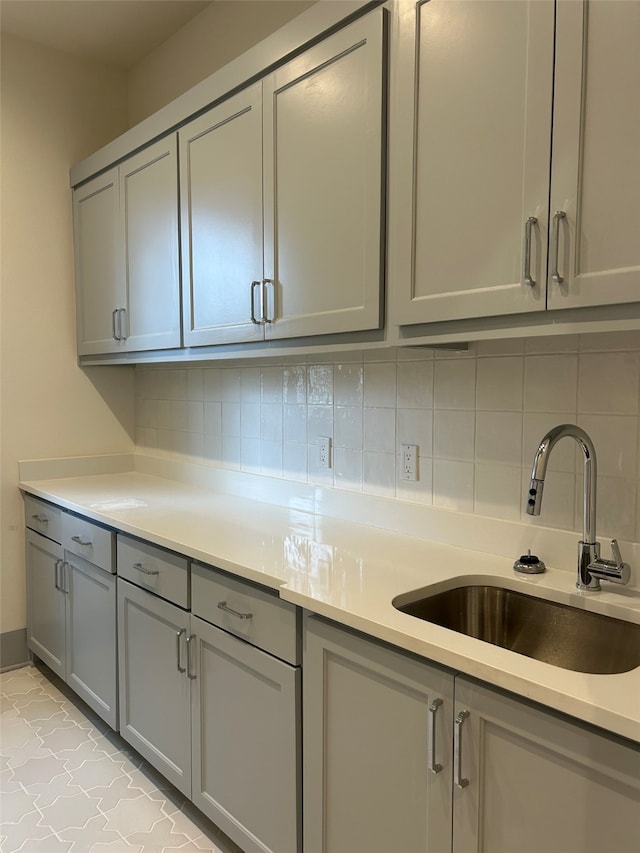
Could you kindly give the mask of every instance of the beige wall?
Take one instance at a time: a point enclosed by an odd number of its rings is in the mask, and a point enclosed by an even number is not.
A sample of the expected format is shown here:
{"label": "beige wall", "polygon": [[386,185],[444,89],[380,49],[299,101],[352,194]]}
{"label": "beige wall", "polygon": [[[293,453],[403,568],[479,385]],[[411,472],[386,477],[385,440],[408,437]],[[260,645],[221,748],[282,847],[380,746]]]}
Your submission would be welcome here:
{"label": "beige wall", "polygon": [[129,124],[132,126],[160,108],[274,32],[314,3],[309,0],[216,0],[202,12],[135,66],[129,74]]}
{"label": "beige wall", "polygon": [[17,487],[19,459],[131,450],[132,445],[133,407],[133,371],[129,368],[94,368],[91,372],[79,369],[76,360],[71,201],[68,177],[69,167],[126,129],[126,75],[17,38],[2,35],[1,262],[1,429],[2,525],[0,574],[1,632],[15,630],[25,626],[25,586],[23,550],[22,503]]}

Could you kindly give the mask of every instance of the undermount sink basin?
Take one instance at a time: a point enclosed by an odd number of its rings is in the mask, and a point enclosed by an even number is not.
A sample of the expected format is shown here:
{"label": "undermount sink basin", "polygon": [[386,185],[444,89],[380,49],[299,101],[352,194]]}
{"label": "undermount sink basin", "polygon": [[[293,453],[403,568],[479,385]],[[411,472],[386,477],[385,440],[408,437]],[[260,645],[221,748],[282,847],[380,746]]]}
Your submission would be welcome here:
{"label": "undermount sink basin", "polygon": [[424,589],[398,596],[393,602],[395,608],[415,617],[544,662],[570,670],[588,673],[609,674],[626,672],[640,666],[640,625],[492,585],[464,585],[429,595]]}

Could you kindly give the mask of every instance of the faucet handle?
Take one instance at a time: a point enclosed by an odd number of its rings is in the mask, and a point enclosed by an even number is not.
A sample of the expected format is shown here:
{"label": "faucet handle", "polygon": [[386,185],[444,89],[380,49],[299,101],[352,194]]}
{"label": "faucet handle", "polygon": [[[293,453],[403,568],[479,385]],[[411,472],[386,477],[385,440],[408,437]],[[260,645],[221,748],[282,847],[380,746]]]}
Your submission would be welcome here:
{"label": "faucet handle", "polygon": [[611,545],[612,553],[618,570],[622,571],[624,565],[621,554],[617,539],[611,539]]}
{"label": "faucet handle", "polygon": [[588,571],[591,576],[599,579],[621,584],[628,584],[630,579],[630,567],[628,563],[623,562],[619,546],[616,539],[611,539],[611,546],[612,552],[614,560],[603,559],[598,557],[589,564]]}

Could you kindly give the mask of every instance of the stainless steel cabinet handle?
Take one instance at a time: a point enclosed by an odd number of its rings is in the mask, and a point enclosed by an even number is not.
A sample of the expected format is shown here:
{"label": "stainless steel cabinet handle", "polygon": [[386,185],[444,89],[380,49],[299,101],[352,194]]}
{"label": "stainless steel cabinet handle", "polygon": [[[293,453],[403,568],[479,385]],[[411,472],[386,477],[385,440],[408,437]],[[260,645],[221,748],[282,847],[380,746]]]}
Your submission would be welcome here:
{"label": "stainless steel cabinet handle", "polygon": [[258,320],[255,315],[255,290],[257,287],[261,288],[261,315],[263,314],[264,308],[264,304],[262,286],[262,281],[252,281],[250,289],[250,296],[251,306],[250,319],[253,324],[260,325],[263,321],[262,319]]}
{"label": "stainless steel cabinet handle", "polygon": [[[263,279],[261,292],[262,296],[262,318],[264,323],[272,323],[275,319],[275,282],[270,279]],[[269,283],[272,287],[274,298],[273,304],[274,306],[274,316],[270,318],[268,317],[266,308],[267,304],[266,288]]]}
{"label": "stainless steel cabinet handle", "polygon": [[454,748],[455,784],[458,788],[463,789],[469,785],[469,780],[462,777],[462,753],[461,746],[462,728],[465,721],[470,715],[469,710],[463,710],[457,716],[455,720],[454,739]]}
{"label": "stainless steel cabinet handle", "polygon": [[559,273],[558,267],[559,261],[559,242],[560,222],[566,218],[566,211],[556,211],[553,217],[552,238],[552,244],[551,253],[553,266],[551,274],[552,281],[557,284],[562,284],[565,280]]}
{"label": "stainless steel cabinet handle", "polygon": [[184,628],[176,632],[176,644],[177,666],[177,670],[181,673],[186,673],[186,668],[181,665],[181,645],[180,640],[182,635],[186,633],[186,629]]}
{"label": "stainless steel cabinet handle", "polygon": [[40,514],[34,514],[30,517],[38,522],[44,524],[48,523],[48,517]]}
{"label": "stainless steel cabinet handle", "polygon": [[536,217],[528,217],[525,223],[523,257],[523,283],[530,287],[534,287],[536,283],[531,274],[531,255],[532,233],[533,227],[538,221]]}
{"label": "stainless steel cabinet handle", "polygon": [[442,706],[443,700],[439,698],[434,699],[429,708],[429,729],[428,752],[428,769],[434,774],[440,773],[443,769],[441,764],[435,762],[435,758],[436,748],[435,744],[436,740],[436,717],[438,709]]}
{"label": "stainless steel cabinet handle", "polygon": [[92,540],[84,538],[79,535],[75,535],[71,537],[72,541],[82,546],[92,546]]}
{"label": "stainless steel cabinet handle", "polygon": [[121,307],[118,311],[118,316],[119,320],[118,324],[119,330],[119,340],[125,340],[129,337],[128,328],[128,324],[127,309]]}
{"label": "stainless steel cabinet handle", "polygon": [[226,601],[222,601],[218,603],[217,607],[222,610],[240,619],[244,620],[248,620],[254,617],[251,612],[247,613],[242,613],[233,609],[228,606]]}
{"label": "stainless steel cabinet handle", "polygon": [[142,563],[138,562],[138,563],[133,564],[133,568],[147,575],[156,576],[160,574],[159,570],[154,570],[146,568]]}
{"label": "stainless steel cabinet handle", "polygon": [[67,570],[69,567],[69,563],[66,561],[61,561],[61,587],[64,594],[69,594],[68,578],[67,574]]}
{"label": "stainless steel cabinet handle", "polygon": [[118,312],[118,308],[112,310],[112,331],[113,337],[116,341],[120,340],[117,330],[116,325],[116,319]]}
{"label": "stainless steel cabinet handle", "polygon": [[56,559],[54,566],[54,584],[55,588],[62,592],[63,592],[62,588],[60,584],[59,577],[60,566],[63,560],[59,559]]}
{"label": "stainless steel cabinet handle", "polygon": [[190,680],[194,680],[198,677],[194,674],[192,674],[191,657],[191,645],[193,640],[195,640],[196,636],[195,634],[191,634],[186,637],[187,659],[187,676]]}

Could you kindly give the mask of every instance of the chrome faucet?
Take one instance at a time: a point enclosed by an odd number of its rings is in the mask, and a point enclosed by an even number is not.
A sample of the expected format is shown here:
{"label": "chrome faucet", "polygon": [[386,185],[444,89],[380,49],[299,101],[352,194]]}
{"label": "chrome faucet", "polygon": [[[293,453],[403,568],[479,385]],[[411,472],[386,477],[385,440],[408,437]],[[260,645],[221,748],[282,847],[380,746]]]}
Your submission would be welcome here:
{"label": "chrome faucet", "polygon": [[578,545],[577,588],[583,590],[600,590],[600,579],[626,585],[630,578],[630,566],[623,562],[616,539],[610,541],[614,560],[600,559],[600,546],[596,539],[596,488],[597,466],[595,448],[589,436],[580,427],[570,424],[562,424],[551,429],[543,438],[535,454],[527,500],[526,510],[528,514],[536,516],[540,514],[544,482],[549,455],[558,440],[566,436],[574,438],[583,453],[584,471],[583,516],[583,536]]}

